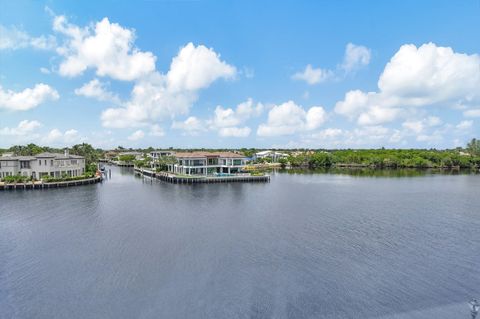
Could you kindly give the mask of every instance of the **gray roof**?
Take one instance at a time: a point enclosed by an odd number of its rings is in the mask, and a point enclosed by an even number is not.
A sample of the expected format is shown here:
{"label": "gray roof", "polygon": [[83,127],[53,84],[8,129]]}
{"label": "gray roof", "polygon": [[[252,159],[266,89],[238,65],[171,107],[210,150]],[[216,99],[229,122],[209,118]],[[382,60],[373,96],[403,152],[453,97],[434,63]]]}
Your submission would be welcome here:
{"label": "gray roof", "polygon": [[49,158],[58,160],[73,159],[84,159],[84,157],[76,155],[72,155],[68,154],[68,155],[58,153],[54,153],[44,152],[33,156],[10,156],[0,157],[1,162],[2,161],[21,160],[35,160],[41,158]]}
{"label": "gray roof", "polygon": [[56,153],[45,152],[35,155],[36,158],[46,158],[65,159],[83,159],[84,157],[76,155],[69,154],[65,155],[66,154]]}
{"label": "gray roof", "polygon": [[32,156],[3,156],[5,157],[0,157],[0,161],[5,161],[20,160],[24,161],[28,160],[28,161],[32,160],[36,160],[36,158]]}

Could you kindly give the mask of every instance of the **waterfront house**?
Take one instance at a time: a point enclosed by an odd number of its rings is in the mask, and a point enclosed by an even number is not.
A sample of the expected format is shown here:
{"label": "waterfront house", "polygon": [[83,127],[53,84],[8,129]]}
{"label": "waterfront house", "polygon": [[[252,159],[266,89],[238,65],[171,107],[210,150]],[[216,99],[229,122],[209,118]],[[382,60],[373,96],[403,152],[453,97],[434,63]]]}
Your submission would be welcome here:
{"label": "waterfront house", "polygon": [[253,157],[254,160],[267,158],[271,159],[272,162],[277,162],[279,159],[288,157],[288,154],[282,153],[275,151],[269,150],[265,150],[267,151],[263,151],[255,153]]}
{"label": "waterfront house", "polygon": [[145,155],[141,152],[133,151],[128,151],[126,152],[122,152],[118,153],[118,157],[125,156],[134,156],[135,158],[135,160],[142,160],[144,156]]}
{"label": "waterfront house", "polygon": [[64,154],[44,152],[33,156],[14,156],[10,154],[0,157],[0,178],[3,178],[7,176],[15,176],[19,175],[24,176],[31,177],[35,179],[40,179],[45,176],[49,176],[59,178],[65,175],[71,177],[79,176],[85,174],[85,158],[81,156],[71,155],[66,150]]}
{"label": "waterfront house", "polygon": [[148,155],[152,160],[154,162],[158,161],[161,157],[173,156],[174,154],[174,152],[173,151],[161,150],[154,150],[156,151],[151,151]]}
{"label": "waterfront house", "polygon": [[174,154],[177,163],[168,165],[168,171],[175,174],[194,175],[208,175],[231,174],[236,174],[243,170],[246,164],[247,158],[243,155],[238,154],[231,152],[178,152]]}

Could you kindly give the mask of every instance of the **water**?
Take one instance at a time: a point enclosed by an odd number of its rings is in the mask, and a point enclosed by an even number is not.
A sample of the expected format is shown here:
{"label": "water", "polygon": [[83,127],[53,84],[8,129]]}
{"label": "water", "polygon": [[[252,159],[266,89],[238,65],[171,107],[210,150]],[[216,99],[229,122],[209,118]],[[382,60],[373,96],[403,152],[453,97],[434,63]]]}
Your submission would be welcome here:
{"label": "water", "polygon": [[0,318],[470,318],[467,301],[480,295],[480,176],[431,174],[403,177],[369,177],[344,174],[275,174],[270,183],[175,185],[135,178],[129,171],[112,168],[112,179],[100,184],[60,189],[0,192]]}

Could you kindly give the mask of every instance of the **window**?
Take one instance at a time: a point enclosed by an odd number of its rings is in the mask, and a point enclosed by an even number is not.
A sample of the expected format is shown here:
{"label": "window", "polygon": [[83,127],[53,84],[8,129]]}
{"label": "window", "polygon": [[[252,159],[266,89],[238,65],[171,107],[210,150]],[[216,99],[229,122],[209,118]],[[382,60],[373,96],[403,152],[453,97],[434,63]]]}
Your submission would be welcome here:
{"label": "window", "polygon": [[39,160],[39,166],[41,166],[41,160]]}
{"label": "window", "polygon": [[29,169],[30,167],[30,162],[28,161],[20,161],[20,168],[23,169]]}
{"label": "window", "polygon": [[51,166],[53,166],[53,160],[51,160]]}
{"label": "window", "polygon": [[44,163],[46,167],[47,165],[47,160],[44,160]]}

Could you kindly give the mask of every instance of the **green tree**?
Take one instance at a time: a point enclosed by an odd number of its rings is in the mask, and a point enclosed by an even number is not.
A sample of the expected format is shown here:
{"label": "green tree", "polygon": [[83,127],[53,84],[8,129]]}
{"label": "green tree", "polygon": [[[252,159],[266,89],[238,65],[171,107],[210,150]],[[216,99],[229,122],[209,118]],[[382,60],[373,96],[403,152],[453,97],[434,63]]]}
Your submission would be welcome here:
{"label": "green tree", "polygon": [[131,163],[132,162],[135,160],[135,155],[121,155],[120,157],[119,155],[119,160],[123,162]]}
{"label": "green tree", "polygon": [[480,140],[478,140],[475,138],[473,138],[467,145],[467,150],[471,156],[480,156]]}
{"label": "green tree", "polygon": [[76,155],[83,156],[85,159],[86,165],[95,164],[99,161],[97,160],[103,155],[97,151],[99,150],[94,149],[91,145],[86,143],[81,143],[83,144],[78,144],[73,146],[70,150],[70,153]]}

